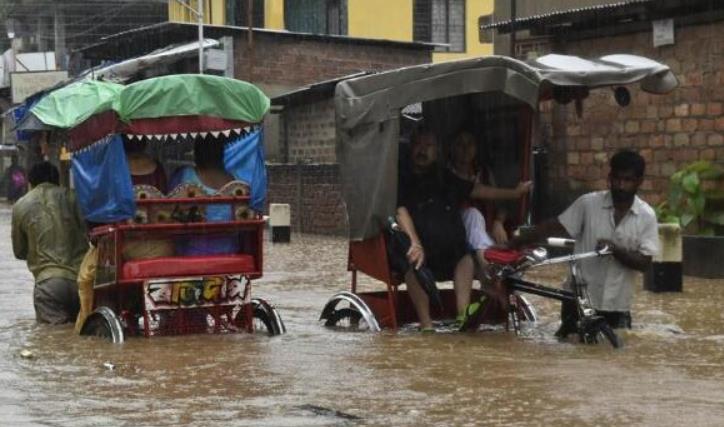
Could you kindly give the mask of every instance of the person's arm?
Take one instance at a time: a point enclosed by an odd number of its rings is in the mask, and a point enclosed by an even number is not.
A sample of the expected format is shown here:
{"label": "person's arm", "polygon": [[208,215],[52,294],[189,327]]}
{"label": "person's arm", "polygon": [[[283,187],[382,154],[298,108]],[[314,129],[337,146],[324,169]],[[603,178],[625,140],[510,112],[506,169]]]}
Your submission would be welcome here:
{"label": "person's arm", "polygon": [[524,233],[508,242],[508,246],[512,248],[517,248],[539,242],[548,237],[555,236],[563,236],[570,237],[570,235],[566,229],[557,218],[552,218],[537,225],[532,229],[528,230]]}
{"label": "person's arm", "polygon": [[491,234],[494,240],[498,244],[505,244],[509,241],[507,232],[505,228],[505,222],[507,218],[507,210],[497,207],[495,217],[491,226]]}
{"label": "person's arm", "polygon": [[630,250],[624,247],[617,245],[611,240],[605,239],[598,240],[598,246],[606,245],[611,249],[613,257],[623,265],[629,268],[643,272],[649,267],[652,261],[652,256],[646,255],[636,250]]}
{"label": "person's arm", "polygon": [[20,213],[15,209],[13,209],[12,215],[11,236],[13,251],[15,258],[26,261],[28,253],[28,241],[27,236],[22,227]]}
{"label": "person's arm", "polygon": [[423,265],[425,258],[424,250],[418,235],[417,234],[413,221],[407,209],[403,206],[397,208],[396,215],[396,220],[404,232],[410,237],[411,245],[406,255],[409,262],[417,269]]}
{"label": "person's arm", "polygon": [[502,200],[507,199],[516,199],[528,193],[532,187],[532,181],[525,181],[520,183],[514,188],[502,188],[489,186],[479,183],[475,183],[469,197],[475,199]]}

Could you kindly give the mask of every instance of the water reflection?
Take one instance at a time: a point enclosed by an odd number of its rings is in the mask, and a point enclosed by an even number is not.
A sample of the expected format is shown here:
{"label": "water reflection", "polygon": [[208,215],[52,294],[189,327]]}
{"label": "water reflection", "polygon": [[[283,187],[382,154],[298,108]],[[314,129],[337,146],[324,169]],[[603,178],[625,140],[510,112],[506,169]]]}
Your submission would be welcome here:
{"label": "water reflection", "polygon": [[[557,425],[566,426],[631,425],[720,425],[724,412],[724,318],[719,301],[724,300],[724,281],[686,279],[683,294],[653,294],[637,290],[634,329],[623,334],[625,349],[616,352],[605,346],[592,347],[554,341],[552,334],[556,327],[558,305],[533,297],[542,321],[519,338],[500,330],[475,334],[440,334],[429,336],[410,331],[357,334],[334,332],[319,326],[317,319],[326,299],[336,291],[347,287],[346,242],[342,239],[294,235],[292,245],[266,245],[265,276],[255,287],[256,296],[268,299],[280,309],[289,334],[273,338],[246,335],[133,338],[120,346],[74,336],[69,327],[38,326],[33,323],[31,278],[23,263],[13,260],[9,240],[9,210],[0,208],[2,286],[0,290],[0,403],[4,425],[65,425],[82,426],[151,425],[260,426],[407,425]],[[543,280],[557,282],[563,271],[539,272]],[[33,359],[18,356],[23,348],[32,352]],[[106,361],[114,365],[113,371],[103,366]],[[375,285],[363,280],[362,288]]]}

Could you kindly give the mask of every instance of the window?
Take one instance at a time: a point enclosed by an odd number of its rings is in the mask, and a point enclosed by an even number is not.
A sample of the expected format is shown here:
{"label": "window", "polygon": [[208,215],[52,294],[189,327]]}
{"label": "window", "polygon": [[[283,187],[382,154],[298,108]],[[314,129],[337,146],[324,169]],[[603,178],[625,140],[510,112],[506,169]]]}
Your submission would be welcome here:
{"label": "window", "polygon": [[465,41],[465,0],[414,0],[413,9],[413,40],[418,41],[449,44],[449,47],[437,47],[436,51],[459,52],[464,52],[466,48]]}
{"label": "window", "polygon": [[347,0],[288,0],[284,2],[284,17],[286,29],[290,31],[320,34],[347,35]]}
{"label": "window", "polygon": [[258,28],[264,28],[264,0],[227,0],[226,4],[227,10],[227,24],[237,26],[247,26],[248,24],[247,8],[250,1],[253,1],[252,20],[252,26]]}

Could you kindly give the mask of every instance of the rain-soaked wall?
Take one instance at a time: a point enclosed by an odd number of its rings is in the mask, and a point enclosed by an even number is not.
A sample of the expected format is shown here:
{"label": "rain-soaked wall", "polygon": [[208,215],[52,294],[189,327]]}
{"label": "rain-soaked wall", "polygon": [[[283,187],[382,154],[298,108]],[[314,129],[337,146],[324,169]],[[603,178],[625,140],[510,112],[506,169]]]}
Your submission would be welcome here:
{"label": "rain-soaked wall", "polygon": [[604,189],[607,185],[608,161],[615,151],[622,148],[632,148],[640,152],[647,162],[646,178],[641,193],[650,204],[657,204],[665,199],[669,177],[684,164],[697,160],[709,160],[724,165],[724,42],[721,35],[724,31],[724,21],[703,25],[676,28],[676,41],[675,45],[653,48],[651,32],[570,42],[560,45],[556,52],[592,57],[615,53],[631,53],[645,56],[669,65],[679,80],[681,86],[668,95],[653,95],[643,92],[633,85],[629,87],[632,97],[629,107],[619,107],[614,100],[612,90],[594,90],[585,101],[582,118],[577,117],[573,103],[566,106],[554,105],[550,102],[543,105],[543,138],[551,141],[548,161],[552,192],[550,199],[557,202],[552,210],[559,209],[578,194],[593,189]]}
{"label": "rain-soaked wall", "polygon": [[269,181],[268,192],[268,203],[287,203],[291,205],[291,225],[294,232],[325,234],[344,235],[347,231],[348,224],[342,198],[338,164],[299,164],[270,164],[267,168]]}
{"label": "rain-soaked wall", "polygon": [[[289,162],[285,164],[269,164],[269,203],[289,203],[292,207],[292,226],[295,231],[325,234],[344,234],[347,228],[345,212],[343,208],[334,147],[335,139],[333,103],[331,99],[287,108],[280,116],[280,121],[275,134],[267,128],[266,138],[270,149],[266,156],[273,162]],[[431,48],[419,45],[334,38],[313,38],[254,33],[253,76],[251,80],[268,90],[278,93],[294,90],[306,85],[363,71],[378,71],[431,62]],[[247,78],[250,65],[245,36],[235,37],[235,73],[238,78]]]}

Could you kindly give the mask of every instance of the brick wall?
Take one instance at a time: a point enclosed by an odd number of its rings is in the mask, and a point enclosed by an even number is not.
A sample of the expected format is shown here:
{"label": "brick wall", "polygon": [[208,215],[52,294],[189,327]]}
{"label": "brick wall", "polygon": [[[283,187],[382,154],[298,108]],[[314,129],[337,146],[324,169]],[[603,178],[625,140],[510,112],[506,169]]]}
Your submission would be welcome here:
{"label": "brick wall", "polygon": [[290,163],[305,162],[313,161],[323,163],[336,163],[335,145],[336,141],[335,135],[334,102],[330,99],[324,101],[293,107],[285,111],[283,120],[286,120],[286,134],[282,138],[288,146],[288,158]]}
{"label": "brick wall", "polygon": [[362,71],[374,71],[398,68],[407,65],[431,62],[431,53],[429,49],[413,45],[374,42],[352,41],[342,37],[336,38],[331,37],[323,39],[296,37],[281,37],[275,34],[255,33],[254,40],[253,77],[248,79],[249,59],[246,36],[240,36],[235,39],[235,71],[237,77],[263,84],[286,85],[293,87],[298,87]]}
{"label": "brick wall", "polygon": [[647,162],[646,178],[641,189],[641,196],[651,204],[657,204],[665,199],[670,175],[682,165],[695,160],[709,160],[724,165],[724,40],[721,35],[724,31],[724,21],[711,24],[676,28],[676,45],[653,48],[651,32],[571,42],[562,45],[555,51],[586,57],[596,57],[614,53],[631,53],[645,56],[669,65],[679,80],[681,86],[668,95],[651,95],[640,90],[635,85],[629,86],[632,97],[629,107],[618,107],[610,90],[594,90],[584,102],[583,117],[578,119],[573,103],[565,106],[555,105],[551,102],[542,105],[544,129],[543,139],[549,141],[548,161],[552,192],[550,197],[557,209],[569,202],[579,194],[594,189],[603,189],[607,187],[608,160],[615,151],[622,148],[631,148],[640,152]]}
{"label": "brick wall", "polygon": [[[269,203],[290,203],[293,230],[297,232],[344,235],[347,231],[346,212],[343,206],[335,150],[334,103],[330,100],[289,108],[282,114],[278,135],[265,135],[277,139],[280,150],[287,150],[289,164],[272,164],[268,166],[269,182],[268,199]],[[248,55],[245,36],[235,38],[235,76],[262,85],[295,88],[363,71],[379,71],[398,68],[404,66],[431,62],[431,48],[389,43],[354,41],[343,38],[321,39],[254,33],[255,48],[253,77],[249,77]]]}
{"label": "brick wall", "polygon": [[347,234],[347,226],[346,213],[342,199],[341,188],[339,176],[339,168],[337,164],[274,164],[268,165],[269,187],[268,203],[287,203],[291,205],[291,223],[293,231],[298,232],[343,235]]}

